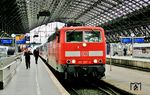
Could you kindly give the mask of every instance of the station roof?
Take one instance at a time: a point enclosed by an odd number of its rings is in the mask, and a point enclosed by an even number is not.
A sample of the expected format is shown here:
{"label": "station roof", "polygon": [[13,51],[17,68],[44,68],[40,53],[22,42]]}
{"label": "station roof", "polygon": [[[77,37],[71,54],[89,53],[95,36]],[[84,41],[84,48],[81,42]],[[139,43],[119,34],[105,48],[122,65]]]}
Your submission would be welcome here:
{"label": "station roof", "polygon": [[56,21],[60,21],[65,23],[68,22],[73,21],[80,22],[86,25],[102,26],[106,31],[106,38],[108,38],[110,42],[111,41],[113,40],[118,41],[118,37],[121,36],[127,36],[131,34],[132,32],[136,35],[139,35],[140,32],[142,36],[149,35],[150,35],[150,25],[149,27],[150,21],[150,0],[1,0],[0,3],[1,8],[0,9],[0,23],[1,31],[6,31],[10,34],[11,33],[25,33],[34,28],[43,24],[46,24],[50,22]]}

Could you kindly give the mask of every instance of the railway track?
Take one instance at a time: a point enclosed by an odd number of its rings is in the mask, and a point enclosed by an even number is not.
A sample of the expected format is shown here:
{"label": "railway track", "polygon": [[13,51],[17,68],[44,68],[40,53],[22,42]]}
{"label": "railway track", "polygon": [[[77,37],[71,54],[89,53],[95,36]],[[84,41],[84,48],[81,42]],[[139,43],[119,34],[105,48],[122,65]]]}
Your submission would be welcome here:
{"label": "railway track", "polygon": [[54,70],[48,65],[44,59],[41,59],[44,61],[51,71],[52,71],[59,81],[64,87],[71,95],[133,95],[129,93],[121,90],[112,86],[107,83],[106,83],[103,81],[96,78],[88,77],[87,76],[85,77],[76,78],[72,76],[69,76],[69,79],[65,80],[62,74],[59,73]]}
{"label": "railway track", "polygon": [[61,83],[68,92],[72,95],[133,95],[129,93],[118,89],[113,87],[109,85],[103,81],[98,79],[90,79],[88,78],[87,80],[87,77],[81,78],[75,78],[73,77],[67,80],[61,79],[58,78]]}
{"label": "railway track", "polygon": [[100,86],[102,85],[98,86],[100,85],[95,85],[95,83],[91,85],[97,86],[97,88],[105,94],[108,95],[121,95],[121,94],[115,91],[111,88],[107,86],[106,87],[106,83],[105,86]]}
{"label": "railway track", "polygon": [[73,91],[69,94],[74,95],[121,95],[119,94],[115,94],[111,93],[108,91],[101,88],[99,88],[99,90],[92,89],[88,90],[90,89],[78,90],[72,89]]}

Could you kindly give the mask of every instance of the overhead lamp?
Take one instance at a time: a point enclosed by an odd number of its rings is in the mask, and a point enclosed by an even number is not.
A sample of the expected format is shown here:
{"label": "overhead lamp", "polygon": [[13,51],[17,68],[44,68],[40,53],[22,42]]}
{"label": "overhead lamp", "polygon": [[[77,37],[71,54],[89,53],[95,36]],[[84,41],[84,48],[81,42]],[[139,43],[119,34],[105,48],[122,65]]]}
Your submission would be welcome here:
{"label": "overhead lamp", "polygon": [[50,16],[50,12],[47,10],[45,10],[40,12],[37,14],[37,18],[38,20],[40,16]]}
{"label": "overhead lamp", "polygon": [[15,38],[13,37],[17,36],[15,34],[11,34],[11,37]]}

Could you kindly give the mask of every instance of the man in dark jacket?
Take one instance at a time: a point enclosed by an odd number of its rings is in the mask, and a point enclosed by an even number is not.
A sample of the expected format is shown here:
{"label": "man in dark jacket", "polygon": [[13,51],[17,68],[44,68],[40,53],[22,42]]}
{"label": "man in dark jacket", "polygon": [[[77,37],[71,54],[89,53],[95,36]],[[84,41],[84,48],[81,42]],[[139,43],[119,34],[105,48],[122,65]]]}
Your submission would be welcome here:
{"label": "man in dark jacket", "polygon": [[26,66],[26,69],[30,68],[30,57],[31,53],[27,48],[24,53]]}
{"label": "man in dark jacket", "polygon": [[37,64],[38,63],[39,51],[38,49],[35,49],[33,53],[35,58],[35,63]]}
{"label": "man in dark jacket", "polygon": [[128,55],[127,54],[127,49],[125,48],[123,49],[124,53],[124,56]]}

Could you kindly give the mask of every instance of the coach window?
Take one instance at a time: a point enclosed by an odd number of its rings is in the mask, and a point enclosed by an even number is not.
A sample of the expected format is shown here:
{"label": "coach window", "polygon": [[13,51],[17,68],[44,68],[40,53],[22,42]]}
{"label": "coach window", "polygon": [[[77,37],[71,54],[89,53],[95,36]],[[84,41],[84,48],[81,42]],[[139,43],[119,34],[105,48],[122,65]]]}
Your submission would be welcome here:
{"label": "coach window", "polygon": [[56,37],[57,35],[57,43],[61,42],[60,41],[60,32],[57,32]]}

